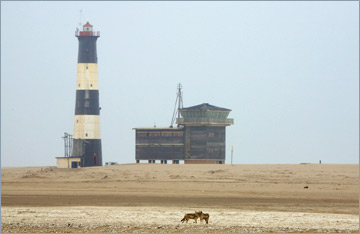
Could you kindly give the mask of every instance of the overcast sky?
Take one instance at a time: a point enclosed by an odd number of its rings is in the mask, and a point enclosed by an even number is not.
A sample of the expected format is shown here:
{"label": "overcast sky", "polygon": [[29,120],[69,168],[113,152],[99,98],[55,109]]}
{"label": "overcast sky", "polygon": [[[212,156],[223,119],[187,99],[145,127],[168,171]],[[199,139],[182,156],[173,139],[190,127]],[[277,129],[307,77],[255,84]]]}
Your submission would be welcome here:
{"label": "overcast sky", "polygon": [[[135,127],[166,127],[170,125],[176,97],[176,85],[182,83],[184,107],[207,103],[232,110],[229,117],[234,119],[235,125],[226,128],[226,163],[230,163],[231,146],[234,146],[234,164],[274,164],[311,162],[336,163],[359,163],[359,2],[298,2],[187,2],[65,2],[1,2],[1,166],[56,166],[56,157],[64,156],[63,132],[72,134],[75,104],[78,41],[74,33],[80,22],[84,25],[86,18],[102,36],[98,40],[98,62],[103,162],[135,163]],[[80,10],[84,13],[81,19]]]}

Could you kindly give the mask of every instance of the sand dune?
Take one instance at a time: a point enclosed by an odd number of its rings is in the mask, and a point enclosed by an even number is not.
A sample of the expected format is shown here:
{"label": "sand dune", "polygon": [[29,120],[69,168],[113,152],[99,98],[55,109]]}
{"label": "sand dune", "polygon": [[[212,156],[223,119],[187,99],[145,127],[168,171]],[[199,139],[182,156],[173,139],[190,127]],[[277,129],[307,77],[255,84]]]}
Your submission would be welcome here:
{"label": "sand dune", "polygon": [[[296,165],[172,165],[150,164],[126,164],[91,168],[69,169],[60,169],[53,167],[2,168],[1,175],[1,216],[2,232],[166,232],[320,232],[359,232],[359,165],[349,165],[304,164]],[[183,224],[179,222],[183,215],[194,210],[202,210],[211,214],[209,225],[192,223]]]}

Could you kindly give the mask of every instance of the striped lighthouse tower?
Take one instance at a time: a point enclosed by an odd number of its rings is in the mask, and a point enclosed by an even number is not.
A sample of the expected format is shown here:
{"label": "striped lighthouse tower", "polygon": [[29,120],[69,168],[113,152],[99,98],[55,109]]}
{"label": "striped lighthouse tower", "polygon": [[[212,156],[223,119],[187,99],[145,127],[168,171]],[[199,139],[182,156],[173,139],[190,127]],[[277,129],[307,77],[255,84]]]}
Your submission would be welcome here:
{"label": "striped lighthouse tower", "polygon": [[84,167],[91,166],[102,166],[102,155],[100,131],[100,113],[99,100],[98,79],[97,56],[96,42],[101,33],[93,31],[93,26],[87,22],[83,27],[81,32],[78,28],[75,34],[79,42],[77,71],[76,90],[76,98],[74,124],[72,157],[80,157],[81,159],[80,166]]}

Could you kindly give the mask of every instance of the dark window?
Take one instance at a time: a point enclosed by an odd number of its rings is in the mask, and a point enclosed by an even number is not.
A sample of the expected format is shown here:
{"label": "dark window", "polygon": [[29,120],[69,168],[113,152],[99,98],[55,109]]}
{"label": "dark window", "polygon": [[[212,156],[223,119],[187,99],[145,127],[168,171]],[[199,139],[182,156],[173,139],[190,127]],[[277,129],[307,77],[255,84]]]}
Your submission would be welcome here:
{"label": "dark window", "polygon": [[147,136],[147,132],[139,132],[137,133],[138,137],[146,137]]}
{"label": "dark window", "polygon": [[163,137],[171,137],[172,135],[172,133],[170,132],[162,132],[161,135]]}
{"label": "dark window", "polygon": [[161,133],[159,132],[150,132],[150,134],[149,132],[150,136],[154,137],[161,136]]}

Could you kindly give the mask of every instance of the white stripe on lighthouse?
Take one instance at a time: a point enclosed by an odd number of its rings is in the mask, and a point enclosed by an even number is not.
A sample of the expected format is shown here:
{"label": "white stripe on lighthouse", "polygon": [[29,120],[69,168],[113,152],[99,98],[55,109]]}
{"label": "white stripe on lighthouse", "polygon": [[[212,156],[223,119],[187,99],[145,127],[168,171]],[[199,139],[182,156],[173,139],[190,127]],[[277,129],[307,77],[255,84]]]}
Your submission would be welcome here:
{"label": "white stripe on lighthouse", "polygon": [[96,63],[78,63],[77,66],[77,72],[76,89],[79,90],[98,90],[98,68]]}
{"label": "white stripe on lighthouse", "polygon": [[99,115],[75,115],[74,122],[74,127],[73,138],[76,139],[100,139],[100,119]]}

